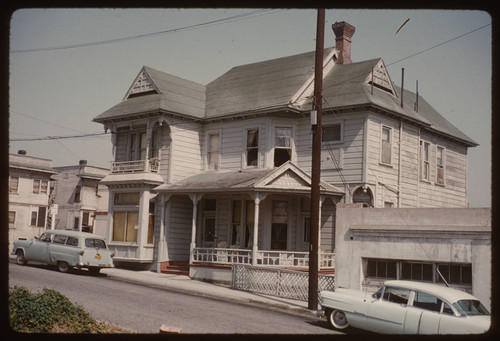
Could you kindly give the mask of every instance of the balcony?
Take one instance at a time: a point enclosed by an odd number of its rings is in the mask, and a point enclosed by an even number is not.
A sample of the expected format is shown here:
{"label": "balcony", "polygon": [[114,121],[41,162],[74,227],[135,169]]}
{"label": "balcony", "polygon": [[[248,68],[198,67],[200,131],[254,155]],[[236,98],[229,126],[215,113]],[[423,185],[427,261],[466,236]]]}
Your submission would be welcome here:
{"label": "balcony", "polygon": [[152,159],[129,161],[113,161],[111,166],[111,170],[112,174],[136,173],[145,172],[158,173],[159,171],[160,160],[157,158],[152,158]]}

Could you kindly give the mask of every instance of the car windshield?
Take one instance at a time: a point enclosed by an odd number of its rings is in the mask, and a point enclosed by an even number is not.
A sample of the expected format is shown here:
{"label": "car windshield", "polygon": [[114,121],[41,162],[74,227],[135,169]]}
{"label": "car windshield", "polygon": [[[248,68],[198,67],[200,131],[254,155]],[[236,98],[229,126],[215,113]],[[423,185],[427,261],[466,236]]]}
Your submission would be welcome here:
{"label": "car windshield", "polygon": [[105,241],[100,239],[86,238],[85,241],[85,246],[88,247],[94,247],[102,249],[105,249],[106,247]]}
{"label": "car windshield", "polygon": [[479,300],[460,300],[453,304],[453,305],[459,312],[462,316],[489,315],[491,315],[490,314],[486,308],[481,304]]}

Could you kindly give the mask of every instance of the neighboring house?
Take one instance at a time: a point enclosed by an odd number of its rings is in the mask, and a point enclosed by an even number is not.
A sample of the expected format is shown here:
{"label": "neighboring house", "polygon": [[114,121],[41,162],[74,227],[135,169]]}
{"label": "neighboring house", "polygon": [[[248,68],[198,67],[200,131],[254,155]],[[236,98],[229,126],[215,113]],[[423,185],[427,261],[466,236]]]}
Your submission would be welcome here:
{"label": "neighboring house", "polygon": [[[239,263],[291,267],[307,267],[309,240],[309,208],[312,138],[310,114],[312,108],[315,51],[303,54],[235,67],[207,85],[198,84],[146,67],[142,68],[121,102],[93,119],[112,132],[113,154],[111,173],[101,181],[110,189],[108,235],[110,247],[114,249],[117,261],[154,264],[160,269],[179,263],[189,264],[191,275],[195,278],[207,263],[222,265],[221,269],[230,269],[231,264]],[[358,203],[372,207],[467,207],[467,148],[478,145],[447,121],[422,98],[394,86],[381,58],[351,64],[350,43],[355,28],[344,22],[332,25],[337,39],[336,48],[326,48],[324,58],[321,196],[320,269],[332,268],[335,245],[335,210],[337,202]]]}
{"label": "neighboring house", "polygon": [[107,187],[99,183],[103,178],[110,173],[109,169],[100,168],[88,165],[86,160],[80,160],[79,165],[72,166],[54,167],[58,173],[52,177],[56,182],[55,186],[53,203],[57,205],[58,209],[54,225],[55,229],[67,229],[93,233],[97,232],[105,236],[105,229],[96,228],[97,215],[107,215],[108,195]]}
{"label": "neighboring house", "polygon": [[47,228],[47,220],[49,213],[49,197],[52,185],[51,177],[58,172],[51,165],[51,160],[28,156],[24,150],[20,150],[17,154],[9,154],[9,250],[11,249],[13,241],[19,238],[25,238],[29,239],[39,235]]}
{"label": "neighboring house", "polygon": [[336,242],[336,279],[335,286],[370,291],[375,291],[383,281],[391,279],[414,280],[444,284],[445,280],[450,286],[467,291],[478,297],[487,308],[491,309],[491,208],[447,208],[363,209],[341,204],[337,206]]}

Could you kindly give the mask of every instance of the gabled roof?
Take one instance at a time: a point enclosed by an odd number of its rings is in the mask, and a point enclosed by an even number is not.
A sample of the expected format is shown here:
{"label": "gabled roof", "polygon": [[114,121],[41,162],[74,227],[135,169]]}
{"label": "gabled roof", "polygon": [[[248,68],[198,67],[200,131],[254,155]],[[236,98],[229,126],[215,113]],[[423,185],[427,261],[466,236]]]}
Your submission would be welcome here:
{"label": "gabled roof", "polygon": [[[93,121],[100,122],[128,117],[133,114],[140,114],[159,111],[175,113],[194,118],[203,118],[205,113],[205,86],[153,69],[149,67],[144,66],[139,73],[134,82],[127,92],[124,100],[93,119]],[[150,80],[153,85],[148,88],[142,93],[139,91],[133,92],[134,86],[143,79]]]}
{"label": "gabled roof", "polygon": [[[310,193],[311,189],[311,177],[290,161],[277,168],[271,169],[252,169],[220,171],[208,171],[184,179],[175,183],[160,185],[154,189],[155,192],[174,193],[192,193],[249,192],[269,192],[292,193],[297,194]],[[322,194],[340,196],[344,194],[343,190],[326,182],[321,181],[320,186],[320,191]]]}
{"label": "gabled roof", "polygon": [[[311,109],[312,96],[308,95],[311,89],[311,80],[314,75],[315,51],[235,67],[205,86],[176,77],[144,66],[130,87],[124,100],[95,118],[94,121],[104,123],[150,114],[167,113],[181,117],[198,120],[205,120],[244,116],[252,114],[285,111],[308,114]],[[455,127],[419,96],[419,111],[414,111],[415,94],[406,90],[403,97],[404,105],[401,109],[400,96],[400,89],[394,86],[381,58],[346,64],[333,64],[337,50],[333,48],[325,49],[323,95],[324,101],[323,110],[329,110],[371,106],[416,123],[437,132],[442,133],[469,146],[474,146],[478,144]],[[374,69],[373,93],[372,95],[371,74]]]}
{"label": "gabled roof", "polygon": [[207,85],[207,106],[206,117],[209,118],[252,110],[281,107],[286,107],[290,101],[292,97],[314,72],[315,52],[301,54],[240,66],[233,68],[212,82]]}

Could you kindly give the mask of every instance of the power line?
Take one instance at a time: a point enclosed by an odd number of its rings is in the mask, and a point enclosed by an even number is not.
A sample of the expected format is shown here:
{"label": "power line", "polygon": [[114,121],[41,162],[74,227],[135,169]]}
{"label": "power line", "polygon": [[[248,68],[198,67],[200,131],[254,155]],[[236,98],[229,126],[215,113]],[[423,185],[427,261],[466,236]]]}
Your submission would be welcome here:
{"label": "power line", "polygon": [[40,122],[45,123],[52,126],[55,126],[69,130],[79,133],[85,134],[85,132],[81,131],[55,123],[40,119],[35,117],[29,116],[29,115],[14,111],[10,111],[11,114],[14,114],[23,116],[27,118],[35,120]]}
{"label": "power line", "polygon": [[415,53],[411,55],[398,60],[390,63],[386,65],[387,67],[394,64],[398,63],[402,61],[423,53],[455,40],[465,36],[482,29],[486,27],[491,26],[491,24],[487,24],[485,25],[458,36],[450,39],[428,48]]}
{"label": "power line", "polygon": [[84,138],[98,136],[104,135],[110,133],[103,132],[101,133],[87,133],[79,135],[59,136],[50,136],[35,138],[26,138],[10,139],[11,142],[22,142],[33,141],[54,140],[66,139],[79,138]]}
{"label": "power line", "polygon": [[197,24],[156,32],[149,33],[126,37],[112,39],[100,41],[76,44],[63,45],[59,46],[41,48],[23,49],[13,50],[9,53],[17,53],[34,52],[59,50],[84,47],[110,44],[130,40],[165,34],[175,33],[200,28],[207,26],[222,24],[223,23],[237,21],[245,19],[249,17],[255,17],[268,14],[277,10],[274,9],[263,9],[232,16]]}
{"label": "power line", "polygon": [[[390,63],[385,65],[387,68],[392,65],[413,57],[438,47],[455,40],[477,31],[485,28],[486,27],[491,26],[491,24],[487,24],[485,25],[480,27],[453,38],[450,39],[433,46],[425,49],[403,58]],[[328,87],[324,87],[323,90],[326,90],[336,86],[341,85],[347,82],[349,82],[357,78],[367,75],[369,73],[363,72],[349,78],[339,82],[332,84]]]}

